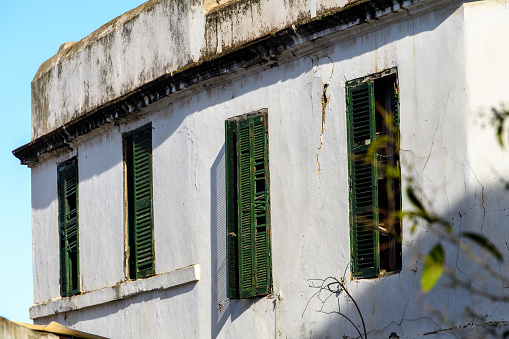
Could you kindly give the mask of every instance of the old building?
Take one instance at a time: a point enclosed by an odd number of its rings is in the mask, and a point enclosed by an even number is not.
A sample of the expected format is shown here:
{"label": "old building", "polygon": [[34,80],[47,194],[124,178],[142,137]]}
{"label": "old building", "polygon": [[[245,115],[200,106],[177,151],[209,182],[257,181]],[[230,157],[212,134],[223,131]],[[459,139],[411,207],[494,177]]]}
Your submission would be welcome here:
{"label": "old building", "polygon": [[[386,218],[393,211],[412,208],[405,193],[411,178],[421,200],[459,229],[481,232],[503,249],[507,241],[507,194],[502,184],[509,162],[482,113],[508,99],[509,7],[506,1],[408,0],[362,0],[349,3],[343,0],[244,0],[204,1],[152,0],[116,18],[78,42],[64,43],[56,55],[42,64],[32,83],[32,141],[13,152],[32,172],[32,196],[34,303],[29,312],[36,325],[55,321],[76,329],[114,338],[199,337],[358,337],[357,329],[343,317],[316,312],[341,310],[360,328],[361,321],[352,302],[334,294],[323,306],[310,285],[329,276],[342,277],[362,312],[370,337],[453,336],[455,331],[476,331],[488,324],[505,325],[509,312],[505,303],[492,302],[441,282],[431,294],[421,294],[419,285],[423,256],[438,240],[422,223],[414,231],[410,222],[397,223]],[[451,245],[446,250],[446,260],[462,278],[476,281],[480,290],[504,294],[503,280],[487,279]],[[369,145],[387,136],[397,142],[375,155],[376,161],[364,165],[352,156],[368,154]],[[400,171],[402,180],[392,180],[376,168],[386,164]],[[475,308],[482,320],[467,314],[466,307]],[[389,125],[376,112],[391,112]],[[442,321],[425,305],[430,305],[444,316]],[[505,262],[497,266],[502,274],[509,273]]]}

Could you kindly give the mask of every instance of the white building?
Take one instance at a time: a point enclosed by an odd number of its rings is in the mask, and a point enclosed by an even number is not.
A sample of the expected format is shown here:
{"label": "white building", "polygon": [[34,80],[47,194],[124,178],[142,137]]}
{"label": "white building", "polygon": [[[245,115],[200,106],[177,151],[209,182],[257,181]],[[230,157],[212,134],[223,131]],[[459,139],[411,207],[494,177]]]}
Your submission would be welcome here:
{"label": "white building", "polygon": [[[387,232],[380,212],[378,231],[354,230],[353,217],[374,204],[382,209],[412,208],[405,194],[388,199],[382,181],[367,176],[368,191],[363,191],[362,168],[355,167],[349,153],[363,152],[362,147],[386,132],[375,117],[374,99],[397,114],[395,128],[400,130],[400,153],[390,161],[402,168],[401,191],[405,191],[411,176],[422,200],[460,229],[483,233],[501,249],[507,248],[508,197],[501,181],[509,168],[508,158],[499,146],[486,116],[479,115],[509,99],[509,7],[507,1],[405,0],[340,1],[336,0],[248,0],[196,1],[152,0],[113,20],[80,41],[63,44],[56,55],[42,64],[32,83],[32,141],[14,151],[15,156],[32,169],[32,202],[34,302],[29,314],[37,325],[55,321],[75,329],[115,338],[214,337],[358,337],[357,331],[344,317],[316,312],[323,304],[313,296],[312,279],[345,276],[348,289],[360,307],[370,338],[451,337],[459,331],[480,331],[486,323],[502,328],[509,316],[507,303],[489,302],[461,289],[449,289],[444,278],[431,293],[421,294],[419,284],[423,257],[437,241],[423,224],[413,232],[408,221]],[[447,263],[465,280],[473,279],[481,290],[503,295],[506,287],[500,280],[486,278],[451,245],[446,252]],[[325,305],[324,311],[342,310],[359,327],[361,322],[353,304],[342,296],[333,295]],[[377,201],[363,205],[349,196],[365,193]],[[485,317],[478,320],[464,313],[467,306]],[[357,134],[357,122],[371,128],[370,134]],[[424,305],[431,305],[448,320],[443,322]],[[506,261],[496,266],[503,274],[509,274]],[[378,182],[378,195],[373,194],[372,182]],[[357,111],[357,103],[371,105]],[[360,123],[351,118],[361,113]]]}

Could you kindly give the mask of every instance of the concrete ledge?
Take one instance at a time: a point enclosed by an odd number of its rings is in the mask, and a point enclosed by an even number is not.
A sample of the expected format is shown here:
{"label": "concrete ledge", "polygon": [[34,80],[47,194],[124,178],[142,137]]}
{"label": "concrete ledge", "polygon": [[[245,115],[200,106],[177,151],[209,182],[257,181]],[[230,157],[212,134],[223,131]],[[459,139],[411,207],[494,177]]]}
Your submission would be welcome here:
{"label": "concrete ledge", "polygon": [[82,293],[82,294],[67,298],[60,298],[39,304],[34,305],[29,309],[30,318],[35,319],[56,314],[77,310],[131,297],[142,293],[167,289],[187,283],[199,281],[200,277],[200,269],[199,264],[194,264],[177,270],[144,279],[122,283],[117,285],[94,291]]}

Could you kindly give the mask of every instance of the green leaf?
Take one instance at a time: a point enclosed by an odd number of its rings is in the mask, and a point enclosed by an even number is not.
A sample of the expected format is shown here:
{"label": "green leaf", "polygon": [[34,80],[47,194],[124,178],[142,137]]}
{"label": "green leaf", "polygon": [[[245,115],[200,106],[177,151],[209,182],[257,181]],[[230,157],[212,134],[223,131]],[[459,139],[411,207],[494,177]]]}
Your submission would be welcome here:
{"label": "green leaf", "polygon": [[433,248],[428,254],[426,258],[423,266],[423,270],[420,281],[423,292],[427,292],[431,290],[436,284],[443,274],[444,268],[445,254],[443,248],[441,244],[436,244]]}
{"label": "green leaf", "polygon": [[479,234],[471,232],[462,232],[461,235],[473,241],[485,249],[498,259],[499,261],[503,261],[503,258],[501,254],[497,249],[493,243],[483,236]]}
{"label": "green leaf", "polygon": [[423,211],[424,211],[424,207],[416,196],[412,188],[408,186],[407,191],[407,195],[411,203],[420,210]]}
{"label": "green leaf", "polygon": [[503,126],[504,125],[500,124],[497,129],[497,133],[496,131],[498,141],[501,147],[503,148],[504,147],[503,138],[502,140],[503,130]]}
{"label": "green leaf", "polygon": [[417,225],[416,223],[413,223],[410,229],[411,234],[413,234],[415,232]]}
{"label": "green leaf", "polygon": [[375,154],[377,154],[378,150],[388,145],[389,143],[389,145],[393,144],[393,139],[386,135],[380,135],[374,140],[372,140],[368,148],[368,149],[365,162],[370,163],[372,158]]}

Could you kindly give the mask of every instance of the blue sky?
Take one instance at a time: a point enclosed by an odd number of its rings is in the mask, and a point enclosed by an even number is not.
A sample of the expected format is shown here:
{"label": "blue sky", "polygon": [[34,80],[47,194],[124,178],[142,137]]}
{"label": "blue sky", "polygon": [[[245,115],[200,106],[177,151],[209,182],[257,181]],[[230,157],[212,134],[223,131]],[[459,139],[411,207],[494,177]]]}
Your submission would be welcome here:
{"label": "blue sky", "polygon": [[143,0],[114,0],[102,1],[96,0],[80,1],[32,0],[16,1],[0,0],[0,109],[2,121],[0,125],[0,186],[0,275],[0,316],[16,321],[32,323],[27,311],[33,302],[32,274],[30,176],[30,169],[20,163],[12,154],[13,149],[30,142],[31,119],[30,114],[31,109],[30,84],[39,66],[57,52],[61,44],[68,41],[78,41],[108,21],[143,3]]}

